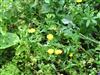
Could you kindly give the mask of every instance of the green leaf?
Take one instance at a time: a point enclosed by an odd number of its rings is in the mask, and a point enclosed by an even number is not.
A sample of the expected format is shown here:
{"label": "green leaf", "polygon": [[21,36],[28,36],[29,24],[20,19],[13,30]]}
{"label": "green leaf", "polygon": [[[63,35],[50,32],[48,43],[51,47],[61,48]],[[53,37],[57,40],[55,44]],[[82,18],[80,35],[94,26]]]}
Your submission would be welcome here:
{"label": "green leaf", "polygon": [[100,18],[100,12],[98,12],[97,17]]}
{"label": "green leaf", "polygon": [[59,3],[60,5],[64,5],[65,1],[66,0],[60,0]]}
{"label": "green leaf", "polygon": [[0,35],[0,49],[4,49],[14,45],[18,43],[19,42],[19,38],[16,34],[12,33],[7,33],[4,35]]}
{"label": "green leaf", "polygon": [[63,24],[67,24],[71,23],[71,21],[65,18],[64,18],[61,20]]}
{"label": "green leaf", "polygon": [[0,75],[18,75],[19,71],[20,72],[16,65],[13,63],[10,63],[6,64],[6,66],[1,68],[0,69]]}
{"label": "green leaf", "polygon": [[50,3],[50,0],[45,0],[45,3]]}
{"label": "green leaf", "polygon": [[100,0],[96,0],[96,2],[100,3]]}
{"label": "green leaf", "polygon": [[100,61],[97,61],[96,64],[100,65]]}
{"label": "green leaf", "polygon": [[90,23],[90,20],[87,20],[86,25],[86,27],[88,27]]}
{"label": "green leaf", "polygon": [[47,13],[51,11],[53,10],[50,10],[50,6],[49,8],[48,4],[43,4],[41,8],[40,13]]}

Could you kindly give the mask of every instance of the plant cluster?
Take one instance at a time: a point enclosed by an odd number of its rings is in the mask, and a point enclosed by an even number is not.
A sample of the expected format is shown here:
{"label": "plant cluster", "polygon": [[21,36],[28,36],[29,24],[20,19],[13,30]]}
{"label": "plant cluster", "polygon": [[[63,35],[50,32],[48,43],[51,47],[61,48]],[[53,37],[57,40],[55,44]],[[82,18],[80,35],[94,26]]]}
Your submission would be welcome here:
{"label": "plant cluster", "polygon": [[100,68],[100,7],[100,0],[48,0],[0,0],[0,75],[94,75],[99,74]]}

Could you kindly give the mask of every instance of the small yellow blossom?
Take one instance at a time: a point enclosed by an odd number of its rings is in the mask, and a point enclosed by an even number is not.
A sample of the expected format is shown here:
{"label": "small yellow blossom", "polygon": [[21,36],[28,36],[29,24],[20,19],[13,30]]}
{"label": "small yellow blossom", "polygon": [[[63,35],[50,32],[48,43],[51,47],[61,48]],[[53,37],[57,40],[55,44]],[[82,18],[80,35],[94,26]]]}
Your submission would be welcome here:
{"label": "small yellow blossom", "polygon": [[69,57],[73,57],[73,53],[71,53],[70,52]]}
{"label": "small yellow blossom", "polygon": [[57,55],[62,54],[62,50],[55,50],[55,54]]}
{"label": "small yellow blossom", "polygon": [[33,28],[29,29],[28,30],[29,33],[34,33],[36,30]]}
{"label": "small yellow blossom", "polygon": [[78,3],[82,2],[82,0],[76,0],[77,4]]}
{"label": "small yellow blossom", "polygon": [[53,35],[52,34],[48,34],[47,37],[48,40],[52,40],[53,39]]}
{"label": "small yellow blossom", "polygon": [[48,54],[53,54],[54,52],[54,50],[52,49],[48,49],[47,53],[48,51]]}

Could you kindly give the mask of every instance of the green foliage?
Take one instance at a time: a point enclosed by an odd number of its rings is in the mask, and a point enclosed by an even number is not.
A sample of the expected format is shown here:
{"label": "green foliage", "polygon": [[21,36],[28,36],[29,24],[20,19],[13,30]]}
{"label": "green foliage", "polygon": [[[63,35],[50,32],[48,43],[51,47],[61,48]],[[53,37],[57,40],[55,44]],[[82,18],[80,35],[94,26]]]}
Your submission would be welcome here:
{"label": "green foliage", "polygon": [[14,45],[18,43],[19,41],[19,39],[17,35],[12,33],[7,33],[3,35],[0,35],[0,49],[4,49]]}
{"label": "green foliage", "polygon": [[20,74],[20,72],[14,63],[10,63],[6,65],[1,69],[0,70],[0,75],[22,75],[24,74]]}
{"label": "green foliage", "polygon": [[[100,70],[100,11],[98,7],[100,6],[99,0],[94,1],[92,0],[82,0],[82,2],[78,3],[74,0],[0,0],[0,60],[0,75],[62,75],[60,74],[67,75],[96,75]],[[48,33],[52,35],[48,37],[52,40],[49,40],[47,37]],[[49,49],[52,49],[51,53],[50,51],[48,52]],[[61,53],[58,52],[61,51]]]}

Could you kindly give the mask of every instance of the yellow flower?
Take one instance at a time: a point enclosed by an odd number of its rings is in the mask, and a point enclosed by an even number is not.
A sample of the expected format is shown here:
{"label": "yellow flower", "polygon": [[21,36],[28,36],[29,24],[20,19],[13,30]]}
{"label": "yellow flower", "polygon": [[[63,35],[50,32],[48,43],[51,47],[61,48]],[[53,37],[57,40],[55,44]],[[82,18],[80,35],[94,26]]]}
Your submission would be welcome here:
{"label": "yellow flower", "polygon": [[55,54],[57,55],[62,54],[62,50],[55,50]]}
{"label": "yellow flower", "polygon": [[69,57],[73,57],[73,53],[71,53],[70,52]]}
{"label": "yellow flower", "polygon": [[54,50],[52,49],[48,49],[47,53],[48,51],[48,54],[53,54],[54,52]]}
{"label": "yellow flower", "polygon": [[47,37],[48,40],[52,40],[53,39],[53,35],[52,34],[48,34]]}
{"label": "yellow flower", "polygon": [[78,3],[82,2],[82,0],[76,0],[77,4]]}
{"label": "yellow flower", "polygon": [[28,33],[34,33],[36,30],[33,28],[29,29],[28,28]]}

